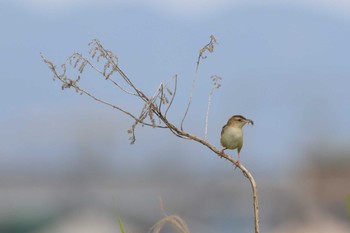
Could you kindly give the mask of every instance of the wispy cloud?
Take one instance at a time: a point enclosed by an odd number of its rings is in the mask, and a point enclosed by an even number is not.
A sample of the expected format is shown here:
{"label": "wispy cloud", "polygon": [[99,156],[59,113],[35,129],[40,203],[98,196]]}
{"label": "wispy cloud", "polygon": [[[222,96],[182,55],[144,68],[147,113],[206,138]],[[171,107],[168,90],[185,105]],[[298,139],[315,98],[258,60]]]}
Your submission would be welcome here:
{"label": "wispy cloud", "polygon": [[104,8],[108,8],[122,6],[139,6],[152,9],[161,14],[171,17],[180,19],[183,18],[200,18],[215,14],[219,14],[224,11],[237,7],[260,6],[290,6],[300,8],[304,8],[321,12],[337,17],[340,17],[350,19],[350,1],[346,0],[336,0],[332,1],[326,0],[288,0],[284,1],[274,0],[265,0],[267,1],[255,0],[250,1],[242,0],[170,0],[166,1],[162,0],[150,0],[146,1],[142,0],[101,0],[97,1],[93,0],[3,0],[3,2],[19,5],[26,8],[44,13],[53,13],[60,14],[69,11],[93,7]]}
{"label": "wispy cloud", "polygon": [[71,0],[73,1],[67,0],[11,0],[4,0],[4,2],[12,3],[30,10],[49,13],[54,13],[52,12],[61,13],[66,11],[75,10],[81,8],[92,7],[96,5],[102,4],[106,4],[111,1],[101,0],[102,1],[85,0],[87,1],[81,0]]}

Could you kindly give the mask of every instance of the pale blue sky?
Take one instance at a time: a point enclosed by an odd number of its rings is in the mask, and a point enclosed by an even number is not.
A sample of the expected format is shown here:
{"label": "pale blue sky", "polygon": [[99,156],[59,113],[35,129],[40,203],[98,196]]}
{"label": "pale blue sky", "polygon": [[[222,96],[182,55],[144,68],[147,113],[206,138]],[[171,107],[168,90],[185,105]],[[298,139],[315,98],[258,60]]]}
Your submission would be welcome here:
{"label": "pale blue sky", "polygon": [[[179,160],[190,165],[200,161],[205,169],[219,169],[223,162],[192,142],[179,140],[166,131],[157,135],[155,131],[137,128],[138,140],[135,145],[129,147],[127,130],[132,121],[126,117],[94,102],[86,97],[77,96],[71,91],[61,92],[59,83],[52,81],[50,72],[40,59],[40,52],[50,59],[59,64],[75,50],[87,54],[89,41],[96,38],[118,55],[121,66],[131,79],[149,94],[153,93],[159,83],[177,74],[179,78],[179,91],[171,118],[178,122],[184,111],[195,67],[196,58],[200,47],[207,43],[211,34],[215,35],[219,42],[215,51],[201,65],[200,74],[192,108],[185,125],[189,130],[203,137],[206,105],[211,85],[208,77],[214,74],[221,76],[223,86],[214,94],[210,116],[209,140],[218,147],[221,127],[232,114],[241,114],[254,120],[256,125],[245,129],[245,143],[242,153],[242,162],[262,173],[276,172],[270,168],[278,162],[283,169],[292,166],[299,166],[307,151],[316,148],[335,148],[349,150],[350,124],[349,85],[350,65],[350,4],[346,1],[274,1],[249,1],[190,1],[87,1],[41,0],[19,1],[0,1],[0,81],[1,105],[0,124],[0,165],[6,170],[32,169],[39,163],[51,171],[56,167],[65,167],[72,161],[72,154],[81,149],[77,144],[94,144],[97,151],[109,154],[110,161],[124,167],[146,167],[161,157],[176,155],[170,151],[176,151]],[[135,110],[138,104],[116,94],[109,88],[89,80],[105,96]]]}

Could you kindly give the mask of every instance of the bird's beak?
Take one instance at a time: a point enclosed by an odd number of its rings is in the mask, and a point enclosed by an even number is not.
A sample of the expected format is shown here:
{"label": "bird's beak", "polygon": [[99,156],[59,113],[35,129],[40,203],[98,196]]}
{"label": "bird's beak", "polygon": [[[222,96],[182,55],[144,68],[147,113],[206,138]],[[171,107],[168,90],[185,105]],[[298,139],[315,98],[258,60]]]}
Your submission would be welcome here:
{"label": "bird's beak", "polygon": [[253,125],[254,125],[254,124],[253,120],[249,119],[244,120],[246,121],[246,123]]}

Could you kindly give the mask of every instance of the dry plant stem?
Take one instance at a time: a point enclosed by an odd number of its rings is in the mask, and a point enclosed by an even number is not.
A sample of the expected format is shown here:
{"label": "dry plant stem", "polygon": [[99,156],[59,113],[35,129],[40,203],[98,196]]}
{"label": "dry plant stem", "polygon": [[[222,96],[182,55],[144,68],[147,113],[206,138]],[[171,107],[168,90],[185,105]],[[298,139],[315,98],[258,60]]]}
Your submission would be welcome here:
{"label": "dry plant stem", "polygon": [[[60,80],[63,84],[62,89],[73,87],[78,93],[82,93],[101,103],[109,106],[120,111],[134,119],[138,123],[152,127],[163,128],[167,128],[175,135],[182,138],[196,141],[207,147],[217,155],[220,157],[225,159],[241,170],[243,174],[250,182],[253,195],[254,218],[255,228],[255,233],[259,233],[259,213],[257,189],[256,182],[251,174],[242,164],[235,160],[230,156],[219,150],[210,144],[205,140],[198,137],[187,132],[182,129],[182,124],[186,116],[185,115],[179,128],[172,124],[168,119],[166,115],[175,95],[177,83],[177,78],[174,79],[175,84],[172,98],[169,105],[164,114],[161,108],[161,104],[157,104],[157,97],[165,95],[164,90],[164,85],[161,86],[153,97],[149,98],[140,90],[136,87],[132,81],[128,78],[115,61],[116,59],[111,53],[103,48],[99,41],[95,40],[94,43],[101,53],[103,57],[107,59],[108,65],[112,67],[113,72],[117,72],[135,93],[128,91],[120,86],[117,87],[121,89],[126,93],[135,95],[141,99],[145,104],[144,108],[143,108],[139,117],[137,117],[124,109],[108,102],[102,100],[91,93],[78,86],[80,76],[74,80],[69,78],[64,74],[66,73],[65,66],[63,66],[64,71],[62,75],[58,73],[54,64],[43,56],[42,58],[54,75],[54,78]],[[158,120],[165,125],[155,124],[153,114],[157,116]],[[213,48],[209,46],[210,47],[204,47],[201,51],[202,53],[206,49],[210,52]],[[145,114],[149,116],[151,123],[144,122],[146,118]],[[86,65],[89,62],[84,61]],[[104,74],[105,70],[101,73]],[[109,74],[106,76],[109,78]]]}
{"label": "dry plant stem", "polygon": [[172,97],[166,110],[164,116],[165,114],[165,118],[167,114],[169,109],[172,104],[176,94],[177,88],[177,76],[178,75],[174,76],[174,89],[172,94],[171,92],[172,96]]}
{"label": "dry plant stem", "polygon": [[170,223],[172,227],[177,231],[175,232],[186,233],[190,233],[190,232],[186,224],[179,216],[175,215],[166,215],[165,217],[160,220],[150,229],[149,233],[160,233],[162,229],[166,223]]}
{"label": "dry plant stem", "polygon": [[[75,83],[74,82],[70,83],[65,83],[68,81],[63,80],[61,76],[61,75],[58,74],[56,70],[56,66],[50,61],[46,59],[42,54],[41,56],[44,61],[48,66],[53,73],[55,78],[56,78],[62,82],[63,83],[71,86],[78,92],[82,94],[85,94],[96,101],[113,108],[118,110],[134,119],[136,121],[144,125],[150,126],[154,126],[153,125],[143,121],[138,120],[140,119],[129,112],[111,103],[105,101],[99,98],[87,91],[81,88]],[[162,126],[157,126],[155,127],[162,128],[166,128],[168,127]]]}
{"label": "dry plant stem", "polygon": [[192,102],[193,94],[197,77],[198,76],[198,72],[201,59],[205,59],[208,58],[203,54],[207,51],[211,53],[214,51],[214,45],[217,44],[217,39],[212,35],[211,34],[209,43],[202,47],[200,50],[197,60],[196,64],[196,68],[194,76],[192,82],[189,99],[186,110],[182,119],[180,127],[182,131],[184,122],[189,110],[190,106]]}
{"label": "dry plant stem", "polygon": [[222,78],[216,75],[213,75],[211,78],[214,84],[214,85],[211,90],[209,94],[208,101],[208,103],[206,115],[205,127],[205,131],[204,136],[205,134],[205,140],[207,140],[208,139],[207,135],[208,131],[208,125],[209,115],[211,104],[211,102],[213,94],[216,89],[220,88],[221,84],[219,82]]}

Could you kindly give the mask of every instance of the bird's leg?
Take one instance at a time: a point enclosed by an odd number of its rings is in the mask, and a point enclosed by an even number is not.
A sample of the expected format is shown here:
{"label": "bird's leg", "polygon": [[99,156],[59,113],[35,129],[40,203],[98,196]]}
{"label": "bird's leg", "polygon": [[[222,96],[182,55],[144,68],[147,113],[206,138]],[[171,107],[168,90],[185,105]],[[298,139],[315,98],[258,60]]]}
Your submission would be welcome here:
{"label": "bird's leg", "polygon": [[240,164],[240,154],[238,151],[238,160],[234,163],[235,167],[234,170],[236,170],[236,169]]}
{"label": "bird's leg", "polygon": [[236,164],[240,164],[240,153],[238,151],[238,160]]}
{"label": "bird's leg", "polygon": [[223,152],[228,148],[223,148],[221,151],[221,153],[225,153]]}

